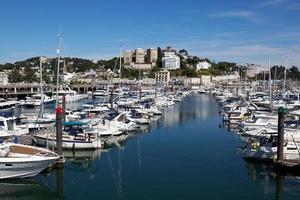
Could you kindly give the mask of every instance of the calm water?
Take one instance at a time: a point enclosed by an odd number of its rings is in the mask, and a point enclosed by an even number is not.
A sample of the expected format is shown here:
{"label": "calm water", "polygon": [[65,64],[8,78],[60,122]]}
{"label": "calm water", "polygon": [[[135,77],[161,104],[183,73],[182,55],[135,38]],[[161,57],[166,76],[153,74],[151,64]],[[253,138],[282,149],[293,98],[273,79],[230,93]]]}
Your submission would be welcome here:
{"label": "calm water", "polygon": [[185,99],[184,102],[166,110],[162,118],[152,123],[150,129],[136,135],[128,137],[125,141],[117,141],[116,146],[108,150],[102,151],[67,153],[65,155],[67,161],[63,170],[53,171],[46,175],[39,175],[36,179],[17,181],[0,181],[0,199],[52,199],[56,198],[75,199],[176,199],[300,199],[300,180],[296,177],[276,177],[267,165],[245,162],[238,153],[237,148],[240,144],[238,136],[224,128],[219,128],[221,121],[218,111],[218,107],[213,98],[205,95],[200,96],[191,96]]}

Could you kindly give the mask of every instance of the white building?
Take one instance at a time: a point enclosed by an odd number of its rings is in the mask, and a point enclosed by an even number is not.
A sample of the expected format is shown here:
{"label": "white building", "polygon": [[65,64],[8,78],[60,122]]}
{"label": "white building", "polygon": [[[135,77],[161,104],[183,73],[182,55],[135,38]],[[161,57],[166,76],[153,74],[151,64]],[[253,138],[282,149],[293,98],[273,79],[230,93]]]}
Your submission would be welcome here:
{"label": "white building", "polygon": [[206,61],[202,61],[202,62],[197,63],[196,68],[196,70],[208,69],[212,66],[211,65],[210,63]]}
{"label": "white building", "polygon": [[147,50],[147,62],[150,63],[156,63],[157,61],[158,56],[158,52],[157,48],[151,48]]}
{"label": "white building", "polygon": [[257,74],[264,73],[268,74],[269,72],[269,68],[259,65],[256,65],[252,64],[247,66],[247,72],[246,70],[247,75],[249,78],[253,78],[256,77]]}
{"label": "white building", "polygon": [[212,84],[212,77],[209,75],[201,75],[201,84],[205,86],[211,86]]}
{"label": "white building", "polygon": [[141,48],[137,48],[135,51],[135,59],[136,59],[135,63],[145,63],[145,53],[143,49]]}
{"label": "white building", "polygon": [[184,80],[184,84],[187,85],[200,85],[201,83],[201,79],[199,78],[188,78]]}
{"label": "white building", "polygon": [[124,64],[126,65],[130,65],[132,62],[133,54],[131,50],[126,50],[124,53]]}
{"label": "white building", "polygon": [[163,85],[165,86],[169,84],[170,80],[170,72],[166,70],[162,70],[155,73],[155,78],[156,84]]}
{"label": "white building", "polygon": [[213,76],[212,78],[212,82],[218,83],[223,82],[235,81],[239,81],[240,79],[239,73],[237,72],[234,73],[229,75],[217,76]]}
{"label": "white building", "polygon": [[4,85],[8,84],[8,74],[5,72],[0,72],[0,85]]}
{"label": "white building", "polygon": [[180,67],[180,57],[179,57],[174,53],[176,52],[164,52],[164,57],[162,59],[162,67],[165,69],[170,70],[179,69]]}
{"label": "white building", "polygon": [[127,65],[123,66],[127,69],[143,70],[151,70],[153,66],[152,64],[146,63],[131,63],[130,65]]}

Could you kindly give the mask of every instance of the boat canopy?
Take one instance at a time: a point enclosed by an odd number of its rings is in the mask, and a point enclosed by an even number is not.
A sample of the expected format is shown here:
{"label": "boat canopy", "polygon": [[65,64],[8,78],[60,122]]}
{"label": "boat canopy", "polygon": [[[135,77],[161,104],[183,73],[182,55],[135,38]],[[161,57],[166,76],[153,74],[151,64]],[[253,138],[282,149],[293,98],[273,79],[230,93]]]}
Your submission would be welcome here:
{"label": "boat canopy", "polygon": [[86,122],[72,121],[70,122],[63,122],[63,126],[83,126],[88,124]]}

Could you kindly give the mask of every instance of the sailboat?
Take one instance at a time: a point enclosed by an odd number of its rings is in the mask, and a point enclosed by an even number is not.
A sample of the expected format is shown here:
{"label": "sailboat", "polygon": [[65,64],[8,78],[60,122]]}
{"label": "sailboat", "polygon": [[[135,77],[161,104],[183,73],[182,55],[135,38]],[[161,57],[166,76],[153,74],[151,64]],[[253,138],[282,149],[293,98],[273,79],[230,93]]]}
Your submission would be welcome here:
{"label": "sailboat", "polygon": [[34,107],[43,106],[45,104],[50,104],[54,103],[55,100],[52,98],[43,93],[43,88],[42,71],[42,65],[45,61],[45,59],[44,57],[40,57],[40,93],[32,95],[31,97],[26,97],[25,101],[22,104],[23,106],[28,107]]}

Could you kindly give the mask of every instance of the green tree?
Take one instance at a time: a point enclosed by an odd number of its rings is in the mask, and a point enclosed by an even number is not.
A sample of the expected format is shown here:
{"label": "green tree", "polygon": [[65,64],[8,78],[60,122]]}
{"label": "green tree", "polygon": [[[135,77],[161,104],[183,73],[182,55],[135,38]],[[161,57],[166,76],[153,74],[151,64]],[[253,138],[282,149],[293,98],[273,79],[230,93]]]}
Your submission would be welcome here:
{"label": "green tree", "polygon": [[152,68],[148,76],[150,78],[154,78],[155,76],[155,72],[162,70],[160,69],[162,68],[156,66]]}
{"label": "green tree", "polygon": [[26,67],[24,71],[25,76],[24,77],[24,81],[31,83],[33,82],[37,82],[38,78],[35,73],[35,70],[30,67]]}
{"label": "green tree", "polygon": [[157,54],[158,57],[157,58],[156,67],[158,68],[162,68],[162,55],[163,57],[162,53],[163,55],[161,48],[159,47],[157,47],[157,51],[158,55]]}
{"label": "green tree", "polygon": [[300,73],[298,69],[299,68],[295,66],[291,66],[293,67],[289,69],[287,73],[287,76],[292,79],[295,80],[299,79],[300,77]]}
{"label": "green tree", "polygon": [[42,78],[43,82],[47,83],[47,84],[51,83],[51,80],[49,74],[47,74],[47,73],[43,71]]}
{"label": "green tree", "polygon": [[23,79],[23,78],[18,68],[14,68],[8,75],[8,79],[10,83],[17,83],[22,81]]}

